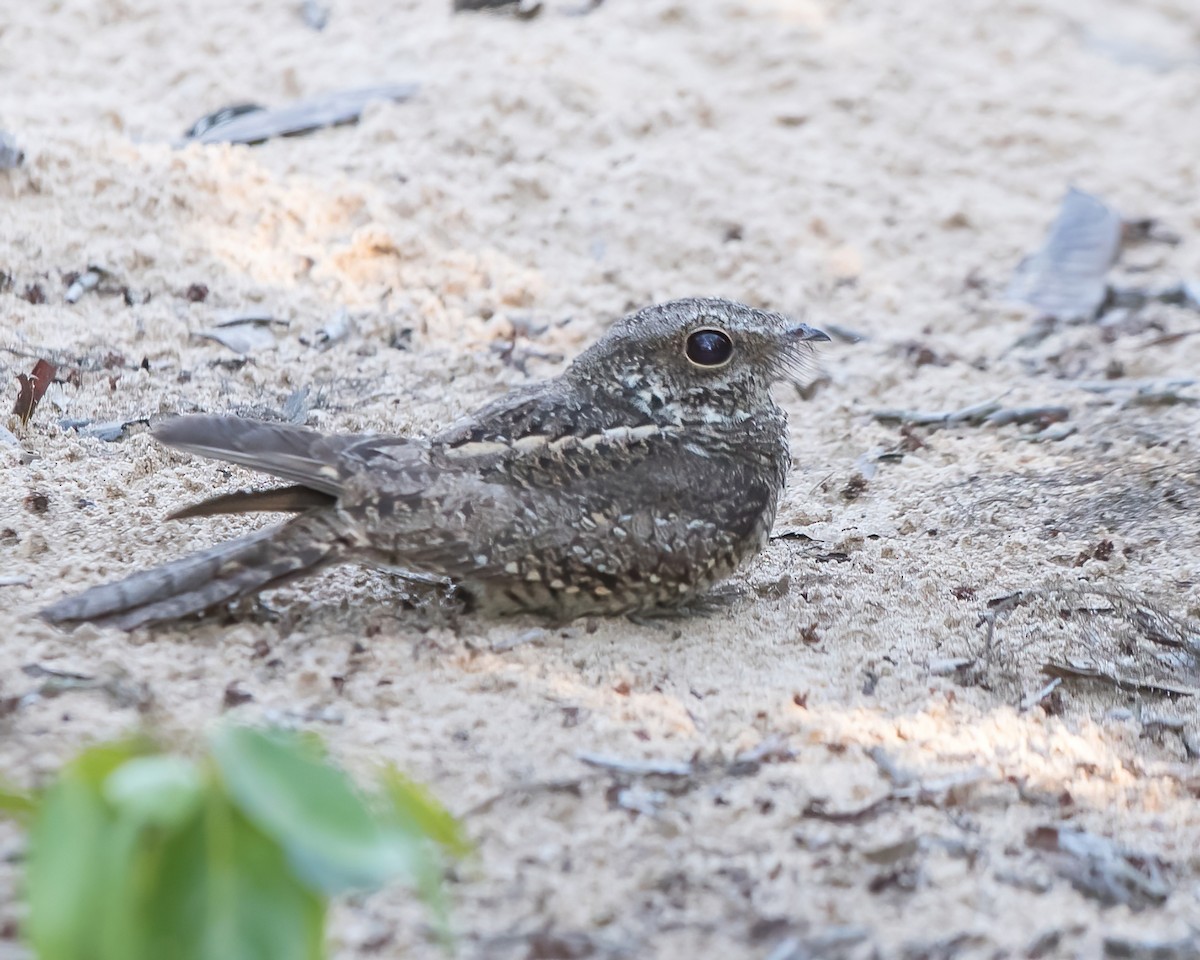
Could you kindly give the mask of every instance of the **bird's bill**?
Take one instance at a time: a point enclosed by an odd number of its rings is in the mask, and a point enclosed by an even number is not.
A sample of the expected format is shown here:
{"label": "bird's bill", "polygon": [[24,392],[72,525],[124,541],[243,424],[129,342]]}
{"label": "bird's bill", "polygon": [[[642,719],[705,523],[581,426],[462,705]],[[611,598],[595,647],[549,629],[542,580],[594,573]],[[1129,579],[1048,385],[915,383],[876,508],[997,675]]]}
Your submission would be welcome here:
{"label": "bird's bill", "polygon": [[803,342],[815,342],[830,341],[831,337],[823,331],[802,323],[788,329],[788,335],[798,341]]}

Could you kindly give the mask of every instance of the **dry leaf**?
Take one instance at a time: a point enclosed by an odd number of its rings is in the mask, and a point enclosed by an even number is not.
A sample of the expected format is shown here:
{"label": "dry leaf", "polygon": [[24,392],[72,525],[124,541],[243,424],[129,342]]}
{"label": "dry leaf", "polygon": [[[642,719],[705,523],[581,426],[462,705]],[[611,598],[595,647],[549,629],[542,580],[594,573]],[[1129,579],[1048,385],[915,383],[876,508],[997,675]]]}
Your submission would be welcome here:
{"label": "dry leaf", "polygon": [[38,359],[30,375],[18,374],[17,378],[20,385],[17,399],[12,412],[19,417],[23,425],[27,424],[57,372],[56,365],[44,359]]}

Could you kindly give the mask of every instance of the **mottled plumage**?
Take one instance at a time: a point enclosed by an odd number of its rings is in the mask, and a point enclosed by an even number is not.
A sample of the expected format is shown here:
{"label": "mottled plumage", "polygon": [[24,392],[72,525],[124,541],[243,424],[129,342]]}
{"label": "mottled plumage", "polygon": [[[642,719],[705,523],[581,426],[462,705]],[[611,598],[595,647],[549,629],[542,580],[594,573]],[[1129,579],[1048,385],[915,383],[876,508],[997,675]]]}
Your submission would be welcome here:
{"label": "mottled plumage", "polygon": [[174,448],[240,464],[289,481],[293,486],[258,492],[227,494],[179,512],[178,517],[261,510],[298,512],[287,522],[59,602],[42,611],[50,622],[103,621],[126,629],[191,614],[290,580],[326,565],[350,560],[452,582],[469,604],[486,614],[528,611],[563,620],[586,614],[646,613],[681,606],[730,573],[765,545],[789,466],[785,416],[771,398],[770,385],[795,370],[821,332],[770,313],[714,298],[663,303],[629,315],[556,378],[514,391],[429,438],[320,434],[309,429],[222,417],[198,416],[169,420],[155,428],[157,439]]}

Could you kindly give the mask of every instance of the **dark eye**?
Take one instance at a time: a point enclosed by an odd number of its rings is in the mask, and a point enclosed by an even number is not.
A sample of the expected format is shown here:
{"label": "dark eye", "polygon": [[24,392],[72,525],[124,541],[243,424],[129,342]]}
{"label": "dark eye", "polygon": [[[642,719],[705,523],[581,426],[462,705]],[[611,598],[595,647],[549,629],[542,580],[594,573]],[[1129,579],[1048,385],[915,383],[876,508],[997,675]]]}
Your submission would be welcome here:
{"label": "dark eye", "polygon": [[686,345],[686,356],[694,364],[707,367],[716,367],[727,363],[732,356],[733,345],[729,336],[721,330],[705,329],[694,332],[688,337]]}

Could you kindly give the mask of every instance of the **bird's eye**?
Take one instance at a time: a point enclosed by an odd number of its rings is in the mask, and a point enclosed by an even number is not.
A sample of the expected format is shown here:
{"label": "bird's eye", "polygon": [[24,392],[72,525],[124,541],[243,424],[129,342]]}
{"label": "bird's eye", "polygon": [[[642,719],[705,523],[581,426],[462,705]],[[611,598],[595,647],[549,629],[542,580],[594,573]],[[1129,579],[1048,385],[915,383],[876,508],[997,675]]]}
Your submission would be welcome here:
{"label": "bird's eye", "polygon": [[715,329],[704,329],[692,333],[687,339],[685,352],[689,361],[696,365],[706,367],[721,367],[730,360],[733,352],[733,345],[731,339],[725,332]]}

